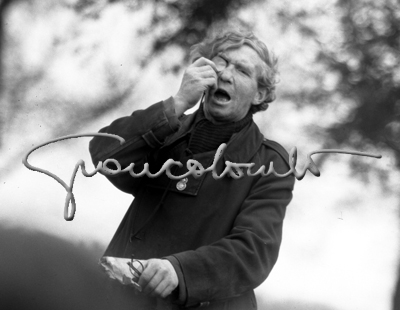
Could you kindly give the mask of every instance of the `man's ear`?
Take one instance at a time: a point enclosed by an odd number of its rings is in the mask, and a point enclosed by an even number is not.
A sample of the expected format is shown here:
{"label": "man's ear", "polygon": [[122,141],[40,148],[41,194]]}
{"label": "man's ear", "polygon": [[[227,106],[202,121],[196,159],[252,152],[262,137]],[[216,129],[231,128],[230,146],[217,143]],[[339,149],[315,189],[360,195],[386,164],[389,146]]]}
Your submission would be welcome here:
{"label": "man's ear", "polygon": [[266,99],[267,95],[267,90],[262,88],[258,88],[258,90],[255,96],[252,104],[254,105],[258,105],[260,104]]}

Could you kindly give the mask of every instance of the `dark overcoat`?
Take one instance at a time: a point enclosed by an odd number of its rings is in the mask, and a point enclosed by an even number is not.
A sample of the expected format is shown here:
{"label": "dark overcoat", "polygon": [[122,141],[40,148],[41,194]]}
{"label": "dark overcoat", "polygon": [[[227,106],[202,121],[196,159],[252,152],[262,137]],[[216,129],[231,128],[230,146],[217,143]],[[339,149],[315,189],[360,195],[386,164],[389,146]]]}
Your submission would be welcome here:
{"label": "dark overcoat", "polygon": [[[253,290],[266,279],[277,259],[282,237],[282,226],[286,208],[292,197],[294,177],[261,176],[247,176],[247,169],[242,169],[244,176],[239,179],[230,176],[232,172],[220,179],[214,179],[212,173],[208,172],[196,178],[191,175],[182,180],[172,180],[164,174],[156,178],[145,177],[135,178],[128,173],[107,177],[119,189],[135,197],[106,251],[105,255],[128,258],[134,253],[136,259],[165,258],[170,260],[179,276],[179,295],[176,301],[181,306],[175,306],[173,301],[168,309],[180,309],[186,307],[207,306],[211,309],[256,309]],[[181,161],[184,167],[171,169],[174,175],[182,175],[187,172],[186,163],[188,159],[195,159],[206,169],[215,161],[215,150],[192,155],[183,141],[193,128],[194,115],[184,115],[179,119],[175,116],[172,98],[155,104],[144,110],[135,111],[131,116],[121,118],[99,131],[119,135],[127,141],[121,146],[117,140],[97,136],[90,142],[90,150],[94,164],[110,158],[116,159],[123,168],[135,162],[134,172],[139,173],[143,168],[144,163],[149,163],[150,171],[157,172],[168,158]],[[289,170],[288,154],[278,143],[265,139],[252,120],[249,125],[231,137],[224,152],[215,165],[215,171],[220,175],[226,167],[225,161],[236,163],[254,163],[253,172],[265,165],[267,171],[272,161],[276,172],[283,174]]]}

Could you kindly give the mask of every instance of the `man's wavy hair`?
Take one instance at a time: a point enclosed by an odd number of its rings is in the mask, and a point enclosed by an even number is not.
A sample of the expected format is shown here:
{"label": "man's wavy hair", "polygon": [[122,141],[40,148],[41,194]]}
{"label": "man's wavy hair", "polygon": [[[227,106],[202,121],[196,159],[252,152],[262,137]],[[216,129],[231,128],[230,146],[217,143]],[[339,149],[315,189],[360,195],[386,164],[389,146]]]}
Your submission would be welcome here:
{"label": "man's wavy hair", "polygon": [[260,104],[251,106],[250,110],[253,114],[257,112],[266,110],[271,102],[276,99],[275,90],[277,72],[277,58],[270,52],[265,44],[261,41],[251,32],[243,32],[235,30],[233,31],[228,31],[199,43],[192,46],[190,52],[190,60],[193,62],[202,57],[209,59],[211,59],[219,53],[229,49],[233,49],[238,48],[244,45],[248,45],[256,51],[265,64],[259,77],[258,78],[258,87],[266,89],[267,93],[266,99]]}

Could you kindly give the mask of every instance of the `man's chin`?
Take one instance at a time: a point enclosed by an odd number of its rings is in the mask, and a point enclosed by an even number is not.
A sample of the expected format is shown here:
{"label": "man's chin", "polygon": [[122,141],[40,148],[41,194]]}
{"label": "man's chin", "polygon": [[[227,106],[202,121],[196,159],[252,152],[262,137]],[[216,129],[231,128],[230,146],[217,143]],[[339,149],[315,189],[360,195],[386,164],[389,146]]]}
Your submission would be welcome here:
{"label": "man's chin", "polygon": [[229,118],[227,114],[226,113],[225,109],[223,109],[223,106],[215,105],[213,104],[212,106],[204,107],[204,113],[207,119],[214,123],[220,123],[229,122]]}

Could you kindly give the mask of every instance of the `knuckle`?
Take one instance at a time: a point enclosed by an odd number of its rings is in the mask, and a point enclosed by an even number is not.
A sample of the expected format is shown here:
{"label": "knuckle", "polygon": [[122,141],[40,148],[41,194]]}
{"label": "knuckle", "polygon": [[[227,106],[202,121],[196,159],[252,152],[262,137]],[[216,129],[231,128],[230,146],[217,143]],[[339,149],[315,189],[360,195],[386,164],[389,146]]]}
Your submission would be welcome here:
{"label": "knuckle", "polygon": [[168,271],[164,269],[163,270],[162,269],[160,273],[161,275],[164,279],[167,278],[168,274]]}
{"label": "knuckle", "polygon": [[146,274],[142,274],[142,275],[139,280],[139,285],[144,286],[146,286],[149,282],[150,279],[148,275]]}
{"label": "knuckle", "polygon": [[146,293],[150,294],[153,293],[155,288],[153,284],[151,283],[149,283],[146,287]]}
{"label": "knuckle", "polygon": [[162,293],[161,289],[157,288],[158,289],[154,290],[154,294],[157,296],[162,296],[163,291]]}
{"label": "knuckle", "polygon": [[163,298],[165,298],[169,296],[171,292],[169,291],[171,290],[166,290],[162,293],[161,294],[160,296]]}

